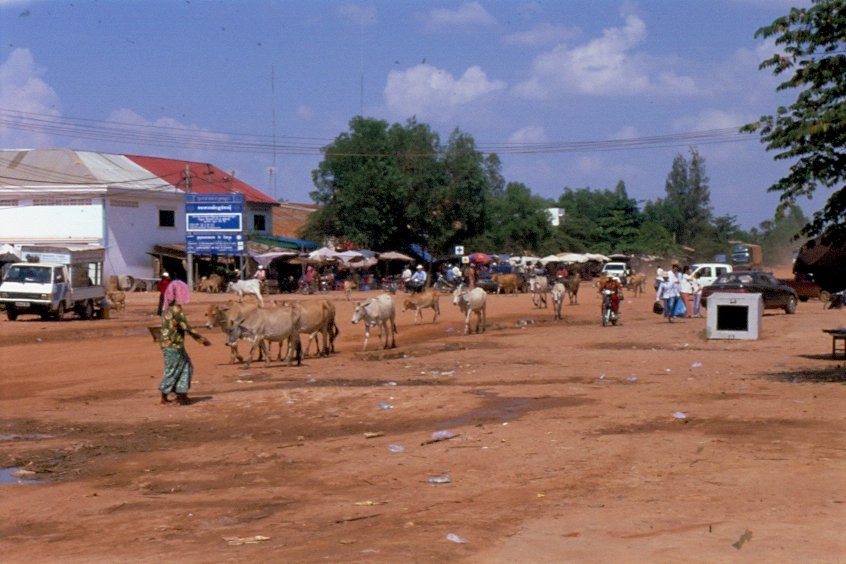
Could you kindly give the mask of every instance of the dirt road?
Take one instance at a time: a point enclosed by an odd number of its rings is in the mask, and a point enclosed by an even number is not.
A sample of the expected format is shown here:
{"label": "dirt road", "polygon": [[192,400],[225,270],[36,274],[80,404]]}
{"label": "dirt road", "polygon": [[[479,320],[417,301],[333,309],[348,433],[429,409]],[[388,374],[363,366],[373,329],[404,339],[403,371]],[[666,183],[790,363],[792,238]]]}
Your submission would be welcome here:
{"label": "dirt road", "polygon": [[[604,328],[599,325],[599,301],[590,287],[583,287],[578,306],[564,306],[564,321],[553,321],[552,310],[533,309],[530,296],[490,296],[486,334],[465,336],[457,308],[444,295],[440,322],[413,325],[413,312],[398,313],[398,349],[381,351],[372,335],[369,352],[360,352],[364,328],[349,323],[353,305],[334,293],[341,333],[332,358],[307,358],[301,367],[256,363],[249,369],[231,364],[221,331],[202,329],[214,346],[187,345],[196,368],[191,407],[158,405],[162,358],[146,327],[157,324],[155,294],[131,293],[126,311],[105,320],[44,322],[32,317],[0,322],[0,468],[9,468],[0,487],[0,560],[7,562],[407,562],[455,561],[489,563],[595,562],[836,561],[846,560],[846,417],[843,361],[831,358],[831,340],[821,329],[846,325],[846,312],[824,311],[818,301],[800,304],[797,315],[766,312],[759,341],[709,341],[704,338],[704,318],[671,324],[652,314],[650,294],[623,302],[623,326]],[[201,327],[205,308],[228,297],[195,293],[187,309],[190,321]],[[455,434],[450,440],[432,441],[438,430]]]}

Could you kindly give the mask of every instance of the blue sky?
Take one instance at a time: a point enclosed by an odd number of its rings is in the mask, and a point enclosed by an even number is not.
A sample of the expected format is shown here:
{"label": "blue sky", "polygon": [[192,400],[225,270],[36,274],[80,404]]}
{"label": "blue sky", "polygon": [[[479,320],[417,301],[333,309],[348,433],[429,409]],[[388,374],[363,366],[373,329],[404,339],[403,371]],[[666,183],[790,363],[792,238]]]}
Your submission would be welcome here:
{"label": "blue sky", "polygon": [[[297,202],[310,202],[311,172],[321,160],[318,148],[331,142],[359,114],[401,124],[413,116],[436,130],[444,143],[455,127],[473,136],[481,150],[499,148],[505,180],[522,182],[538,195],[557,199],[565,187],[612,188],[623,179],[631,196],[644,202],[661,196],[674,157],[694,144],[705,159],[714,213],[735,215],[746,228],[772,217],[778,198],[765,190],[787,170],[788,163],[776,163],[754,135],[733,135],[727,131],[769,113],[796,96],[776,93],[777,80],[757,65],[776,51],[774,44],[753,38],[756,30],[808,0],[515,1],[386,1],[0,0],[0,145],[4,148],[57,147],[187,159],[214,163],[274,197]],[[810,213],[828,196],[802,203]],[[637,148],[615,149],[621,140],[636,140]],[[717,131],[697,142],[696,132]]]}

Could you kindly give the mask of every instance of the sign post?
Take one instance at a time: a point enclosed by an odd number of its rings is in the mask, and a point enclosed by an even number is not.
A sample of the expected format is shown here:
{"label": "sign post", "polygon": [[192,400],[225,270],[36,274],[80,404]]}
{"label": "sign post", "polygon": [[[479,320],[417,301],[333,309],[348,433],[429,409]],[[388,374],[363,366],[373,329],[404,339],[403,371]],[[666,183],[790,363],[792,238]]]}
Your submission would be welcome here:
{"label": "sign post", "polygon": [[242,257],[238,262],[243,263],[244,246],[243,231],[243,216],[244,198],[242,194],[207,194],[185,193],[186,224],[186,251],[189,261],[188,284],[193,288],[193,263],[192,258],[194,254],[204,254]]}

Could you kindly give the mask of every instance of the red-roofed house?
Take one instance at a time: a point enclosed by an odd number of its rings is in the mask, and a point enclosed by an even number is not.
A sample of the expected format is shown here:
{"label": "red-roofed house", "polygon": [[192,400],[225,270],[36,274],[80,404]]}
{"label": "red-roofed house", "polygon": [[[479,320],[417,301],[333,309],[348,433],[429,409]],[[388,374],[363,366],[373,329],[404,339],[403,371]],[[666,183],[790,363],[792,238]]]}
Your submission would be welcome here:
{"label": "red-roofed house", "polygon": [[[245,235],[272,235],[273,210],[278,204],[274,199],[211,164],[172,159],[121,155],[64,149],[34,149],[30,150],[0,150],[0,244],[86,244],[106,248],[106,274],[149,279],[157,275],[165,260],[168,269],[182,269],[186,236],[185,211],[185,193],[216,194],[238,193],[244,195],[243,228]],[[173,249],[170,253],[163,253],[162,248]]]}

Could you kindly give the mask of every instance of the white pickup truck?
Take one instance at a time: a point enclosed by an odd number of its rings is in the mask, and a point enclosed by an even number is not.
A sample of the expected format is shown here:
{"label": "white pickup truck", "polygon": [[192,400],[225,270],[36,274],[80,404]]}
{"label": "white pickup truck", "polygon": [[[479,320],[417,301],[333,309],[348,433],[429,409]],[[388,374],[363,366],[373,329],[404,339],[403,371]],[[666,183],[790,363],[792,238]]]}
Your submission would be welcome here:
{"label": "white pickup truck", "polygon": [[732,265],[723,263],[701,263],[692,265],[692,275],[699,273],[699,284],[704,287],[713,283],[722,275],[733,271]]}
{"label": "white pickup truck", "polygon": [[623,262],[608,262],[603,265],[600,273],[610,276],[617,276],[624,287],[627,283],[627,278],[631,275],[631,271],[627,263]]}
{"label": "white pickup truck", "polygon": [[105,252],[103,248],[81,247],[24,246],[21,253],[27,262],[12,263],[0,284],[0,302],[5,306],[7,317],[12,322],[21,314],[38,314],[43,319],[63,319],[67,311],[74,311],[82,319],[92,319],[101,308],[105,297],[105,290],[102,284]]}

